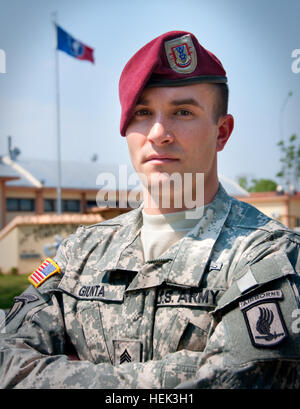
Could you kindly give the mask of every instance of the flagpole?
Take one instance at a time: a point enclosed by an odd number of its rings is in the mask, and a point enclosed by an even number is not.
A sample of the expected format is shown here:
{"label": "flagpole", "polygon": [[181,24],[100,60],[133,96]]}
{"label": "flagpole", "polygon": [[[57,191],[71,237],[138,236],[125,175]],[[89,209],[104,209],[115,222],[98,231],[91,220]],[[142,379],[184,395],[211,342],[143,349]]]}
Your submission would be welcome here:
{"label": "flagpole", "polygon": [[52,15],[54,25],[55,33],[55,46],[54,50],[55,56],[55,75],[56,97],[56,121],[57,143],[57,180],[58,178],[57,185],[57,213],[60,214],[62,213],[61,198],[61,135],[60,112],[60,92],[59,69],[59,56],[57,46],[57,30],[56,26],[57,22],[57,12],[53,12]]}

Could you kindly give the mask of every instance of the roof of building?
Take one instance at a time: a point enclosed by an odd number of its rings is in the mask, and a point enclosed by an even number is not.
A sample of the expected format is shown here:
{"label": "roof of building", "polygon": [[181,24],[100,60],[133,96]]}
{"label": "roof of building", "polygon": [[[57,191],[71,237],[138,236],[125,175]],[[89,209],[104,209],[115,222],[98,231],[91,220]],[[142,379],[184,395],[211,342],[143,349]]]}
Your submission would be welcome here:
{"label": "roof of building", "polygon": [[[102,164],[95,162],[87,162],[65,161],[61,163],[61,185],[63,188],[82,189],[97,189],[104,184],[105,178],[105,174],[113,175],[117,181],[119,178],[119,169],[118,165],[108,164]],[[27,159],[18,160],[16,163],[28,172],[45,187],[57,187],[58,181],[58,164],[56,160],[35,159],[25,158]],[[8,186],[33,186],[32,182],[25,175],[19,172],[20,179],[7,183]],[[102,175],[102,182],[99,176]]]}
{"label": "roof of building", "polygon": [[281,201],[290,200],[300,200],[300,192],[296,192],[292,193],[285,192],[279,193],[275,191],[270,191],[272,192],[251,192],[247,197],[237,196],[238,199],[252,203]]}
{"label": "roof of building", "polygon": [[12,168],[4,164],[0,163],[0,178],[5,179],[19,178],[19,174]]}
{"label": "roof of building", "polygon": [[4,238],[14,227],[25,225],[44,225],[51,224],[49,225],[58,224],[63,224],[86,225],[93,224],[101,222],[106,219],[99,213],[97,214],[61,214],[63,215],[53,214],[32,215],[26,216],[22,215],[14,217],[0,232],[0,240]]}
{"label": "roof of building", "polygon": [[[135,172],[131,166],[124,164],[101,164],[97,162],[87,162],[63,161],[61,164],[61,187],[69,189],[97,190],[104,186],[108,190],[141,190],[141,185],[137,177],[132,177]],[[14,162],[5,157],[2,157],[2,163],[0,166],[0,176],[6,172],[11,172],[11,174],[20,176],[18,180],[12,180],[7,182],[7,186],[37,186],[39,182],[43,187],[56,188],[58,184],[58,164],[56,160],[36,159],[19,159]],[[248,196],[248,192],[243,189],[235,182],[219,174],[220,181],[227,192],[231,195]],[[3,164],[3,158],[5,158],[7,164]]]}

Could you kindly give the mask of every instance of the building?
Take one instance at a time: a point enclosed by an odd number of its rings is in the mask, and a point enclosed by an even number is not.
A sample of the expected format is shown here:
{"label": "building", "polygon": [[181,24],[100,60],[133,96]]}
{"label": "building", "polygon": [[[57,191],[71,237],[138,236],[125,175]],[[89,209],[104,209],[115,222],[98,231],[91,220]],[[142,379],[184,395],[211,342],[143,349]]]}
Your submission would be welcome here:
{"label": "building", "polygon": [[[16,271],[20,273],[29,274],[47,257],[53,257],[61,241],[75,231],[80,224],[94,224],[128,211],[139,204],[141,187],[139,180],[133,169],[125,165],[100,164],[96,162],[62,162],[61,167],[61,184],[62,214],[57,214],[56,208],[57,196],[57,161],[34,159],[17,160],[12,156],[0,156],[0,271],[6,273]],[[251,204],[269,216],[276,219],[293,229],[300,228],[300,193],[289,194],[276,192],[254,193],[248,193],[237,184],[224,176],[220,176],[220,180],[227,192],[240,200]]]}
{"label": "building", "polygon": [[[61,180],[62,214],[88,214],[93,207],[119,207],[123,208],[136,207],[140,197],[141,185],[132,167],[125,165],[101,164],[94,162],[61,162]],[[15,161],[8,156],[0,157],[1,206],[0,229],[3,228],[17,216],[25,215],[56,214],[57,189],[58,181],[57,162],[53,160],[27,159]],[[226,190],[233,195],[247,196],[249,194],[234,182],[220,175],[221,181]],[[131,191],[131,203],[128,205],[127,196]]]}
{"label": "building", "polygon": [[[34,159],[28,159],[18,160],[10,155],[0,157],[0,221],[1,225],[0,236],[0,271],[7,273],[14,271],[26,274],[30,273],[48,256],[53,257],[60,242],[72,233],[80,224],[93,224],[118,215],[139,205],[141,186],[137,176],[132,168],[125,165],[100,164],[96,162],[62,162],[61,167],[61,184],[62,214],[57,214],[56,208],[57,198],[57,161]],[[221,181],[225,189],[232,195],[246,196],[249,194],[232,181],[222,176]]]}
{"label": "building", "polygon": [[[4,227],[17,216],[25,215],[56,214],[58,176],[56,161],[36,159],[28,159],[13,161],[7,156],[2,156],[0,160],[1,202],[1,208],[0,229]],[[129,169],[125,166],[111,165],[104,165],[94,162],[83,163],[79,162],[63,162],[61,167],[62,213],[76,213],[87,214],[91,208],[97,206],[97,198],[99,207],[108,205],[117,207],[122,197],[126,197],[127,188],[124,177],[120,177],[120,172],[127,172],[132,173],[134,169]],[[104,197],[99,197],[105,192],[110,192]],[[124,181],[122,187],[119,181]],[[134,185],[128,187],[134,190]]]}
{"label": "building", "polygon": [[268,216],[278,220],[285,225],[291,228],[291,229],[300,230],[300,192],[296,192],[292,194],[281,192],[283,193],[273,192],[257,192],[255,193],[250,193],[249,196],[236,196],[240,200],[249,203],[257,208]]}

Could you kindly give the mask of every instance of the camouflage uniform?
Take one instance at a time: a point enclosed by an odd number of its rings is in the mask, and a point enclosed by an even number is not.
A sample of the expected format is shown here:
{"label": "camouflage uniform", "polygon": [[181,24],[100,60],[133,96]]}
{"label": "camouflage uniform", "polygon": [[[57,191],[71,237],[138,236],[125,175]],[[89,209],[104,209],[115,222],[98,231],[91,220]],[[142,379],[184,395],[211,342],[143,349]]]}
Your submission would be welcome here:
{"label": "camouflage uniform", "polygon": [[2,388],[244,388],[298,388],[300,383],[299,368],[300,345],[296,318],[299,307],[299,236],[249,205],[231,198],[220,185],[218,193],[195,228],[159,258],[144,263],[139,233],[142,223],[141,208],[94,226],[80,227],[76,233],[62,243],[55,259],[63,272],[51,277],[36,289],[31,285],[18,300],[23,306],[10,321],[0,339],[0,384]]}

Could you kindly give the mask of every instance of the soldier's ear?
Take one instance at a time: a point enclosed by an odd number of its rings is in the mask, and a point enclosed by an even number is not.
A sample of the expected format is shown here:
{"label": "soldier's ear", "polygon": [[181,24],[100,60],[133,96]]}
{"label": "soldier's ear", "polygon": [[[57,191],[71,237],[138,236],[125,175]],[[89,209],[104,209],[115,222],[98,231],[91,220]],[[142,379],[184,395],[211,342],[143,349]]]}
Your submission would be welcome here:
{"label": "soldier's ear", "polygon": [[233,130],[234,126],[234,119],[232,115],[231,114],[227,114],[219,118],[218,123],[218,133],[216,147],[217,152],[219,152],[223,150]]}

